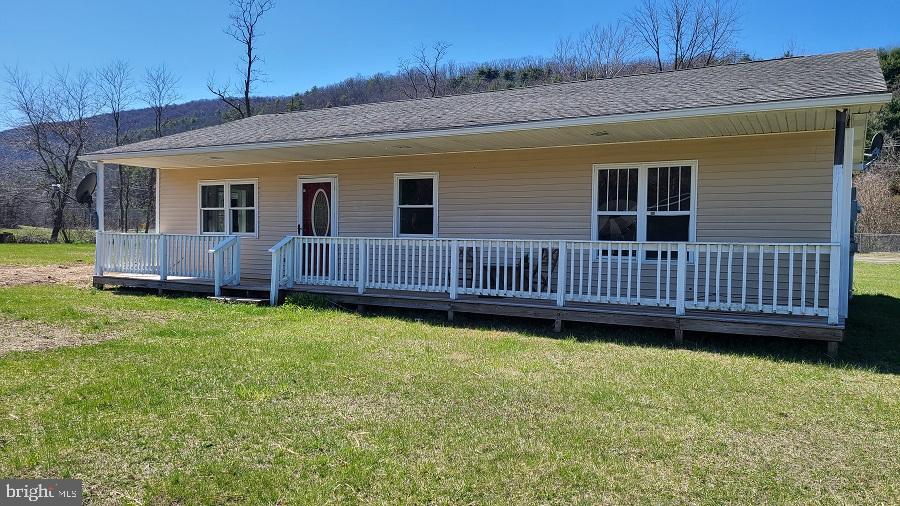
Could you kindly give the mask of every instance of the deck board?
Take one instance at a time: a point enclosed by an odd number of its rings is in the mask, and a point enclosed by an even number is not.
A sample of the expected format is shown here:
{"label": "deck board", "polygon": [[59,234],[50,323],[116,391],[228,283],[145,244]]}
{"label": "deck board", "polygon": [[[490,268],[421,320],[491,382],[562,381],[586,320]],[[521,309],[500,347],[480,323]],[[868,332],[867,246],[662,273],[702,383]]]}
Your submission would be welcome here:
{"label": "deck board", "polygon": [[[739,312],[730,312],[687,309],[684,315],[676,316],[674,308],[613,304],[596,304],[580,302],[567,302],[564,307],[557,307],[554,300],[476,296],[460,294],[457,300],[450,300],[448,294],[410,291],[368,289],[362,295],[353,287],[300,285],[285,289],[283,293],[306,293],[320,295],[338,303],[441,311],[542,319],[688,331],[771,336],[832,341],[842,341],[845,327],[843,320],[837,325],[829,325],[825,317]],[[158,276],[129,274],[108,274],[94,277],[94,285],[111,285],[149,289],[179,291],[209,294],[215,290],[211,281],[193,278],[170,278],[161,283]],[[224,287],[224,292],[269,292],[269,282],[264,279],[242,279],[241,285]]]}

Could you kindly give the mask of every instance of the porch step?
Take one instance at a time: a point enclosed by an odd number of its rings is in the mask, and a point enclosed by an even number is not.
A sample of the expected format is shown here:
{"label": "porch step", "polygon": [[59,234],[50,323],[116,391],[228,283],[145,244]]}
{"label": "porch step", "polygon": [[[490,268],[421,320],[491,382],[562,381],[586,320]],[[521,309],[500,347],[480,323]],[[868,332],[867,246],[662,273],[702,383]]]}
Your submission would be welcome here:
{"label": "porch step", "polygon": [[260,305],[267,305],[269,301],[265,299],[244,297],[222,296],[217,297],[215,296],[210,296],[206,299],[217,302],[229,304],[237,304]]}

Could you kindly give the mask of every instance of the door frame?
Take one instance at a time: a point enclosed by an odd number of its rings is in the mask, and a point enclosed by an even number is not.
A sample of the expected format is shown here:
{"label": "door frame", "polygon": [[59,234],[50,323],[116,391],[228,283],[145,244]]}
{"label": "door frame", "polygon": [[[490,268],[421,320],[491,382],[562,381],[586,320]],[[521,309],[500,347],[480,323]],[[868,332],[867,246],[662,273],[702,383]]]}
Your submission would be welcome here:
{"label": "door frame", "polygon": [[326,182],[331,183],[330,214],[331,226],[331,237],[335,237],[339,236],[338,208],[339,198],[338,176],[335,174],[327,175],[305,176],[298,176],[296,205],[297,203],[297,224],[298,230],[302,231],[303,219],[303,183],[322,183]]}

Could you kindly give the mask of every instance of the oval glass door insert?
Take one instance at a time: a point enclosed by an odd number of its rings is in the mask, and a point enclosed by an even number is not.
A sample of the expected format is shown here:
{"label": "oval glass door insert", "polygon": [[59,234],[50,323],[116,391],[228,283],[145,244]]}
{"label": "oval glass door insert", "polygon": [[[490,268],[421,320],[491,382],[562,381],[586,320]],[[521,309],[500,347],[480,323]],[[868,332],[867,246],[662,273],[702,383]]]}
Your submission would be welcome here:
{"label": "oval glass door insert", "polygon": [[328,236],[330,231],[330,203],[327,194],[324,189],[320,188],[315,193],[311,207],[311,221],[313,234],[316,236]]}

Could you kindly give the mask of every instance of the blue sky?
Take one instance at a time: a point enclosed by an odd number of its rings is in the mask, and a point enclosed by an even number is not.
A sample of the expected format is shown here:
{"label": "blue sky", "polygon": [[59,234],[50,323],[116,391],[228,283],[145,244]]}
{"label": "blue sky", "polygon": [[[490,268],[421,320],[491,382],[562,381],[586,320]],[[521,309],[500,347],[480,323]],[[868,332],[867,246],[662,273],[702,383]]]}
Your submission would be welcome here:
{"label": "blue sky", "polygon": [[[306,2],[279,0],[276,9],[263,20],[260,48],[268,81],[259,85],[258,94],[288,94],[353,75],[396,70],[398,57],[409,54],[419,43],[443,39],[453,44],[449,55],[460,63],[521,56],[550,56],[558,37],[579,32],[594,23],[612,21],[631,10],[635,1],[536,1],[464,0],[424,2],[326,1]],[[204,84],[211,70],[220,76],[231,75],[240,48],[223,33],[228,9],[227,0],[81,0],[6,0],[0,20],[0,65],[16,65],[37,75],[67,65],[74,69],[95,67],[121,57],[138,69],[164,62],[181,78],[180,93],[184,99],[210,98]],[[790,43],[801,53],[816,53],[900,44],[900,33],[893,16],[866,15],[864,4],[848,4],[834,0],[784,1],[743,1],[740,46],[758,58],[779,56]]]}

